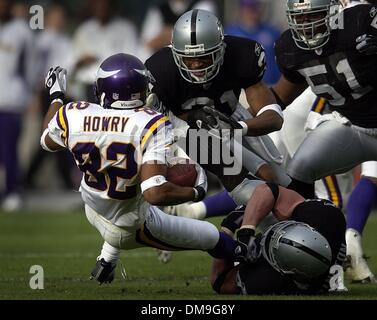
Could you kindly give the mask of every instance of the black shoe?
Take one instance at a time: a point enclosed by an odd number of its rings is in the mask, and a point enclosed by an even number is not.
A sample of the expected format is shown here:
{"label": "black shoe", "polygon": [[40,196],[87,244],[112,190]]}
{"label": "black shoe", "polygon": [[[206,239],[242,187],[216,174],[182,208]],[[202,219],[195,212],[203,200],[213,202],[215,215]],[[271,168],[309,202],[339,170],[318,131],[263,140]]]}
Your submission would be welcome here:
{"label": "black shoe", "polygon": [[97,261],[95,266],[91,272],[91,275],[90,280],[94,279],[98,281],[100,284],[105,283],[110,283],[114,280],[115,274],[115,270],[116,264],[112,264],[111,262],[106,262],[102,257],[101,259]]}

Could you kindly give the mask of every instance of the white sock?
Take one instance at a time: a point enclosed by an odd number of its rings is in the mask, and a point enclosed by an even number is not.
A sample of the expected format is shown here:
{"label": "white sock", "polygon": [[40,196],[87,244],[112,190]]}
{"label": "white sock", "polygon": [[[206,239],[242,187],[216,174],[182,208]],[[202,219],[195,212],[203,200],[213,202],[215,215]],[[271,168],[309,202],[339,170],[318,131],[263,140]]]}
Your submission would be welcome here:
{"label": "white sock", "polygon": [[362,257],[363,253],[361,242],[361,236],[358,231],[350,228],[346,230],[346,239],[347,251],[347,255],[357,256],[358,257]]}
{"label": "white sock", "polygon": [[206,207],[203,201],[199,202],[190,204],[190,210],[194,219],[201,220],[205,219],[206,215]]}
{"label": "white sock", "polygon": [[103,258],[106,262],[110,262],[116,264],[118,260],[120,257],[121,250],[112,246],[106,242],[104,242],[101,252],[100,258]]}

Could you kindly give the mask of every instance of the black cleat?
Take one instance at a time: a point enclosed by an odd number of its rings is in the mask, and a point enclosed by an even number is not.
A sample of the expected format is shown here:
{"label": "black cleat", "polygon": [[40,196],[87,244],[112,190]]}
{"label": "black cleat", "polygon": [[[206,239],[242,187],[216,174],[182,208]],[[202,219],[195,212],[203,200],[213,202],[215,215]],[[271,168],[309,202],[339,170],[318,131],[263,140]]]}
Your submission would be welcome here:
{"label": "black cleat", "polygon": [[111,262],[107,262],[102,258],[99,260],[97,260],[96,264],[92,271],[91,270],[91,275],[90,280],[94,280],[93,279],[97,280],[100,284],[105,283],[110,283],[114,280],[115,274],[115,270],[116,264],[112,264]]}

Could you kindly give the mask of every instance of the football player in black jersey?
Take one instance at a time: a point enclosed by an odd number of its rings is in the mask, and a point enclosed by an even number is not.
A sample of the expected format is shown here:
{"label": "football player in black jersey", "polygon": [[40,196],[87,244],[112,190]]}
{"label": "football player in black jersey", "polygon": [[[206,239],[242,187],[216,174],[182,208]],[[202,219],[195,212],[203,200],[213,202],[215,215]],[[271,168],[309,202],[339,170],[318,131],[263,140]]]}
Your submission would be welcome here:
{"label": "football player in black jersey", "polygon": [[[203,10],[192,10],[184,14],[179,18],[174,27],[171,46],[161,49],[146,61],[146,65],[156,81],[152,90],[158,97],[161,105],[170,111],[173,115],[188,122],[190,126],[196,128],[198,121],[205,122],[203,112],[208,106],[216,112],[221,112],[220,118],[224,122],[230,121],[233,128],[239,128],[243,135],[249,136],[243,138],[242,142],[245,147],[242,154],[242,165],[250,172],[266,180],[273,180],[282,185],[288,185],[291,181],[280,166],[282,161],[281,157],[271,140],[265,134],[280,129],[283,121],[281,109],[276,103],[274,96],[263,83],[262,79],[265,69],[265,54],[261,45],[254,41],[237,37],[225,36],[219,19],[210,12]],[[240,175],[224,176],[223,172],[224,166],[222,162],[217,166],[212,163],[208,166],[201,162],[204,167],[218,176],[229,192],[243,182],[248,172],[244,169]],[[248,111],[238,103],[241,89],[245,90],[249,106]],[[250,197],[249,193],[240,197],[245,200],[234,200],[242,203]],[[171,121],[176,125],[175,116]],[[224,192],[221,197],[228,197]],[[215,203],[224,203],[220,200]],[[204,151],[208,153],[208,148]]]}
{"label": "football player in black jersey", "polygon": [[313,198],[313,182],[330,174],[342,173],[365,161],[377,160],[377,52],[377,7],[369,4],[353,4],[339,13],[337,0],[287,0],[288,23],[290,30],[285,31],[276,43],[276,58],[282,73],[281,80],[272,88],[281,106],[287,105],[309,86],[319,96],[327,99],[333,113],[325,116],[309,116],[307,127],[311,132],[301,145],[288,166],[287,172],[293,179],[294,188],[307,198]]}
{"label": "football player in black jersey", "polygon": [[[255,190],[245,209],[233,212],[222,221],[222,230],[231,235],[237,234],[239,245],[236,249],[239,255],[240,264],[235,266],[233,261],[218,259],[214,259],[211,276],[211,283],[216,292],[224,294],[314,294],[325,293],[329,291],[348,291],[344,286],[342,264],[345,257],[345,219],[342,211],[329,201],[317,199],[306,200],[296,192],[279,186],[273,183],[261,183]],[[260,223],[271,211],[280,222],[275,223],[262,233],[256,235],[256,229]]]}

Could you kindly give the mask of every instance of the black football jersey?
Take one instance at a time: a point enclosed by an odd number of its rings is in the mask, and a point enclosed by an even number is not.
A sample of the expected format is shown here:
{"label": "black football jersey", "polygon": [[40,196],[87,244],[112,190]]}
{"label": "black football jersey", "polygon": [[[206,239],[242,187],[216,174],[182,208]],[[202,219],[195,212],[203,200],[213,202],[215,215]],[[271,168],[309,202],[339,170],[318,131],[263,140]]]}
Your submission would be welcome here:
{"label": "black football jersey", "polygon": [[300,222],[306,223],[315,229],[325,237],[329,243],[333,253],[332,260],[332,264],[336,264],[337,257],[342,245],[345,241],[346,222],[342,211],[331,202],[323,199],[316,199],[314,200],[307,200],[296,207],[292,214],[291,219]]}
{"label": "black football jersey", "polygon": [[171,111],[177,116],[187,112],[195,108],[202,107],[206,105],[214,105],[216,109],[228,115],[232,114],[236,107],[239,100],[240,93],[242,88],[247,88],[259,82],[263,77],[266,66],[264,56],[263,48],[257,42],[247,39],[230,36],[225,36],[226,49],[225,50],[224,61],[217,76],[210,83],[202,84],[196,84],[186,81],[181,75],[177,66],[174,61],[171,49],[166,47],[157,52],[148,59],[145,64],[147,68],[152,74],[156,81],[153,88],[153,92],[157,94],[164,107]]}
{"label": "black football jersey", "polygon": [[275,45],[276,58],[282,74],[290,81],[294,83],[308,83],[314,93],[328,100],[331,110],[337,111],[346,117],[354,124],[362,127],[377,128],[377,55],[367,55],[360,53],[356,50],[356,39],[363,34],[367,34],[377,36],[377,7],[370,5],[362,4],[344,10],[339,28],[332,30],[329,42],[319,50],[303,50],[297,47],[292,37],[290,30],[285,31]]}

